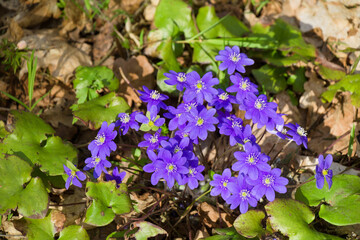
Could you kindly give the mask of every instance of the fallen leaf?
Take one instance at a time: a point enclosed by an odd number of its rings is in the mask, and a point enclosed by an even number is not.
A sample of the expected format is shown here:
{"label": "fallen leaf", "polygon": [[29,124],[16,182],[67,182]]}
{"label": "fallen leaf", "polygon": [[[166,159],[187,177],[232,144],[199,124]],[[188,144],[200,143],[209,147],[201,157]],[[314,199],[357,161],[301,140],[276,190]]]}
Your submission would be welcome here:
{"label": "fallen leaf", "polygon": [[121,0],[121,5],[120,5],[123,10],[130,14],[133,14],[139,9],[140,5],[143,1],[144,0]]}
{"label": "fallen leaf", "polygon": [[[221,223],[220,222],[220,218],[219,213],[215,207],[211,205],[206,202],[203,202],[198,205],[197,209],[200,216],[203,220],[203,222],[206,226],[214,228],[219,228],[223,227]],[[221,217],[221,222],[227,226],[228,227],[232,226],[233,219],[230,219],[230,216],[223,212],[220,213]]]}
{"label": "fallen leaf", "polygon": [[314,128],[310,133],[308,137],[309,141],[308,146],[310,150],[318,154],[320,154],[329,147],[334,144],[326,153],[335,153],[339,152],[346,155],[349,142],[349,134],[342,138],[338,140],[336,139],[338,138],[349,131],[350,131],[353,123],[355,109],[351,102],[350,93],[346,92],[340,95],[340,101],[338,98],[334,98],[333,103],[334,107],[327,112],[324,116],[324,121],[319,125]]}
{"label": "fallen leaf", "polygon": [[308,125],[307,127],[311,126],[317,119],[318,118],[320,114],[324,114],[326,110],[325,106],[327,105],[322,102],[320,97],[323,92],[326,91],[325,84],[326,83],[322,80],[317,78],[317,76],[315,72],[313,72],[307,71],[305,75],[306,75],[309,79],[304,85],[305,92],[303,94],[300,98],[299,103],[301,108],[306,109],[308,109],[306,122]]}
{"label": "fallen leaf", "polygon": [[86,206],[85,202],[87,201],[87,198],[83,189],[79,188],[75,187],[77,188],[72,188],[73,191],[67,191],[62,195],[63,199],[64,200],[60,203],[64,205],[57,208],[65,215],[66,219],[65,223],[64,224],[65,227],[71,225],[75,224],[79,224],[81,223],[81,219],[85,214]]}
{"label": "fallen leaf", "polygon": [[283,117],[285,123],[295,123],[302,124],[304,121],[303,116],[300,112],[297,106],[294,106],[291,102],[289,95],[285,92],[280,92],[282,93],[277,94],[275,100],[275,101],[278,105],[278,112],[282,114],[286,114]]}
{"label": "fallen leaf", "polygon": [[[113,68],[114,73],[117,78],[120,79],[120,86],[118,91],[127,101],[131,107],[133,101],[138,107],[141,103],[141,101],[133,89],[138,90],[142,90],[142,86],[146,86],[150,89],[153,89],[155,85],[155,79],[153,73],[154,69],[145,56],[139,55],[140,56],[129,58],[131,59],[126,60],[119,58],[115,60]],[[120,68],[121,68],[125,76],[129,81],[130,85],[127,83],[120,73]]]}
{"label": "fallen leaf", "polygon": [[64,226],[66,219],[65,215],[60,211],[56,210],[53,210],[51,213],[51,222],[54,224],[55,228],[55,232],[61,232],[64,227]]}
{"label": "fallen leaf", "polygon": [[14,19],[18,24],[20,26],[24,28],[32,27],[40,25],[43,22],[47,20],[52,17],[56,18],[60,18],[61,12],[57,6],[57,0],[42,0],[39,4],[29,11],[25,12],[24,11],[20,11],[18,15],[14,17]]}
{"label": "fallen leaf", "polygon": [[[67,40],[63,38],[58,35],[56,30],[35,30],[26,33],[29,34],[23,38],[27,45],[30,49],[35,49],[35,56],[38,60],[37,68],[48,69],[52,76],[67,83],[69,82],[69,78],[73,75],[73,71],[79,66],[88,66],[92,65],[91,58],[86,54],[74,47],[67,43]],[[23,66],[19,73],[20,79],[27,71],[27,67],[24,63]]]}
{"label": "fallen leaf", "polygon": [[114,40],[112,35],[113,31],[113,26],[110,22],[106,22],[100,29],[98,34],[94,37],[93,54],[93,58],[95,63],[100,61],[103,57],[107,55],[112,45]]}

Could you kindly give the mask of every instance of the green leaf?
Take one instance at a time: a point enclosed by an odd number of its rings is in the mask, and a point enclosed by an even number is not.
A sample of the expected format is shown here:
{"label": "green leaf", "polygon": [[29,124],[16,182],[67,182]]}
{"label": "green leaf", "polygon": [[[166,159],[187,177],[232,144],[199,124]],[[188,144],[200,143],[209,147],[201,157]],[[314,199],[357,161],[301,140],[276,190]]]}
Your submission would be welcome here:
{"label": "green leaf", "polygon": [[55,227],[52,221],[51,222],[52,212],[49,212],[47,216],[45,218],[41,219],[26,219],[27,223],[27,236],[28,240],[54,240],[54,236],[56,232]]}
{"label": "green leaf", "polygon": [[24,161],[19,158],[15,156],[9,156],[4,159],[0,159],[0,177],[1,175],[0,182],[0,214],[4,214],[7,209],[14,209],[17,205],[20,200],[19,197],[20,193],[24,190],[23,185],[31,180],[31,175],[32,167]]}
{"label": "green leaf", "polygon": [[4,138],[10,133],[6,130],[5,126],[5,123],[2,121],[0,121],[0,138]]}
{"label": "green leaf", "polygon": [[317,71],[321,76],[322,78],[327,80],[338,81],[342,79],[346,76],[346,73],[343,71],[333,69],[326,67],[323,65],[318,65],[318,71]]}
{"label": "green leaf", "polygon": [[300,93],[304,92],[304,84],[306,81],[305,72],[305,68],[303,67],[296,69],[294,74],[290,75],[287,81],[287,84],[292,85],[293,85],[293,90],[298,93]]}
{"label": "green leaf", "polygon": [[130,110],[130,107],[122,97],[116,97],[114,91],[106,95],[89,101],[78,105],[72,109],[74,116],[86,122],[91,122],[94,126],[95,129],[98,129],[105,120],[110,123],[115,121],[118,114],[122,112],[126,112]]}
{"label": "green leaf", "polygon": [[60,232],[60,236],[58,240],[88,240],[90,239],[86,231],[83,227],[76,225],[72,225],[65,228]]}
{"label": "green leaf", "polygon": [[289,237],[290,240],[319,239],[329,240],[332,239],[342,239],[335,236],[330,235],[321,233],[311,228],[308,224],[314,220],[315,216],[308,207],[304,204],[295,200],[289,199],[276,199],[272,202],[268,203],[265,207],[265,209],[269,217],[269,221],[271,225],[274,230],[279,231],[283,234]]}
{"label": "green leaf", "polygon": [[248,237],[246,238],[260,237],[265,234],[265,230],[262,225],[262,221],[265,217],[265,213],[263,211],[257,210],[250,210],[244,214],[240,214],[236,219],[233,224],[237,232],[243,236]]}
{"label": "green leaf", "polygon": [[156,9],[154,21],[155,26],[162,29],[166,30],[169,34],[169,36],[176,36],[180,31],[183,32],[186,38],[189,38],[196,34],[196,29],[191,16],[191,8],[184,2],[180,0],[161,0],[159,4]]}
{"label": "green leaf", "polygon": [[110,91],[114,91],[118,89],[119,85],[119,81],[114,75],[113,71],[108,68],[104,66],[89,67],[81,66],[76,69],[75,78],[73,82],[76,92],[76,96],[78,99],[78,104],[83,103],[89,100],[99,97],[97,91],[101,90],[102,88],[107,87]]}
{"label": "green leaf", "polygon": [[341,226],[360,223],[360,208],[354,206],[360,206],[360,177],[352,175],[346,175],[337,175],[333,177],[333,183],[330,191],[326,183],[322,189],[317,189],[315,180],[305,184],[298,189],[295,196],[297,200],[299,200],[311,206],[316,206],[323,202],[320,208],[319,216],[332,224]]}
{"label": "green leaf", "polygon": [[[218,228],[214,231],[220,235],[216,235],[209,237],[205,238],[204,240],[244,240],[249,239],[242,236],[238,233],[234,227],[231,227],[227,228],[220,229]],[[252,238],[255,239],[259,239],[257,238]]]}
{"label": "green leaf", "polygon": [[87,182],[87,191],[86,195],[94,200],[91,204],[86,213],[85,222],[89,224],[99,226],[103,226],[108,224],[114,220],[115,214],[121,214],[130,212],[132,209],[131,201],[127,192],[127,188],[125,184],[120,184],[120,188],[116,188],[116,184],[113,180],[112,182],[98,182],[100,183]]}
{"label": "green leaf", "polygon": [[[205,6],[200,8],[196,18],[197,26],[201,32],[207,29],[216,24],[214,27],[203,34],[205,38],[228,37],[241,37],[244,33],[249,32],[245,25],[241,22],[235,17],[228,16],[224,21],[222,21],[217,25],[220,20],[216,15],[214,6]],[[227,18],[231,18],[228,21]]]}
{"label": "green leaf", "polygon": [[46,214],[48,210],[48,194],[42,181],[40,178],[36,177],[37,178],[33,178],[23,191],[18,194],[18,199],[20,200],[18,203],[18,212],[23,215],[29,218],[35,218],[33,219],[43,218]]}
{"label": "green leaf", "polygon": [[44,185],[40,178],[35,178],[31,179],[31,173],[32,169],[28,163],[15,156],[8,156],[4,159],[0,159],[0,214],[4,214],[6,210],[18,208],[18,212],[28,218],[42,218],[46,215],[48,208],[48,195]]}
{"label": "green leaf", "polygon": [[138,240],[146,240],[151,237],[154,237],[161,234],[165,234],[168,235],[166,231],[160,227],[156,225],[149,222],[143,221],[139,222],[135,222],[134,224],[134,227],[138,227],[139,229],[134,235],[135,239]]}
{"label": "green leaf", "polygon": [[351,100],[352,104],[356,107],[360,107],[360,94],[359,96],[360,88],[360,74],[356,74],[352,75],[346,75],[344,78],[333,85],[329,86],[327,91],[322,94],[322,98],[323,96],[327,101],[331,102],[336,93],[336,91],[348,91],[352,94],[351,96]]}
{"label": "green leaf", "polygon": [[11,150],[14,154],[19,156],[30,163],[40,165],[41,171],[46,172],[52,176],[64,174],[63,165],[68,160],[77,163],[77,150],[69,143],[63,143],[60,137],[54,136],[47,137],[47,135],[53,134],[55,131],[40,118],[33,114],[25,112],[12,111],[12,113],[15,117],[15,130],[3,141],[9,153]]}
{"label": "green leaf", "polygon": [[286,68],[278,67],[275,68],[268,65],[264,65],[259,69],[252,70],[252,72],[257,81],[260,85],[264,86],[267,92],[276,93],[280,92],[286,89],[287,83],[285,78]]}

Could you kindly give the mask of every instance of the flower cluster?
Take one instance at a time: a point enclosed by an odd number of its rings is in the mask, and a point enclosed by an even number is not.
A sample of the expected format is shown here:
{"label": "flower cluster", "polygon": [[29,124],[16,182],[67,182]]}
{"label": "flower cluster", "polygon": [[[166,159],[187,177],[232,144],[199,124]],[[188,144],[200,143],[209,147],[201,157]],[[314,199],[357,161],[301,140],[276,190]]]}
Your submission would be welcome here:
{"label": "flower cluster", "polygon": [[[147,112],[120,113],[116,122],[109,125],[104,122],[96,138],[89,146],[92,156],[86,160],[85,170],[94,169],[94,177],[98,178],[104,171],[107,180],[115,180],[118,185],[122,181],[124,173],[120,173],[116,167],[110,176],[106,169],[111,167],[111,163],[105,159],[117,148],[113,141],[117,134],[113,127],[119,127],[119,135],[126,135],[130,129],[144,131],[143,140],[137,145],[145,149],[150,162],[143,167],[144,172],[151,173],[151,184],[156,185],[161,180],[165,181],[168,187],[172,188],[175,184],[182,185],[187,184],[190,189],[196,189],[199,185],[199,181],[203,181],[205,167],[200,164],[193,146],[208,138],[210,132],[218,132],[222,135],[228,136],[230,145],[239,147],[234,156],[237,160],[231,167],[224,170],[222,174],[214,174],[213,179],[210,183],[212,196],[220,196],[229,204],[231,209],[240,208],[241,213],[245,213],[248,209],[248,205],[255,207],[258,201],[265,196],[269,201],[273,201],[275,197],[275,192],[285,193],[288,180],[280,176],[281,170],[276,168],[272,169],[269,163],[270,157],[263,153],[254,136],[250,125],[244,124],[243,120],[232,113],[235,106],[245,112],[245,118],[250,120],[259,128],[265,127],[267,131],[297,144],[307,146],[306,131],[297,124],[285,124],[281,114],[277,112],[277,104],[269,101],[265,95],[259,93],[258,86],[250,81],[250,79],[241,75],[245,73],[245,66],[253,65],[254,61],[241,52],[238,46],[221,50],[215,59],[222,62],[218,68],[223,71],[227,69],[232,84],[225,89],[216,88],[220,81],[210,71],[201,76],[194,71],[188,73],[171,71],[164,74],[168,79],[164,82],[169,85],[176,85],[176,89],[181,92],[182,99],[178,106],[168,106],[164,103],[169,97],[156,91],[143,86],[143,91],[139,91],[140,99],[146,104]],[[167,137],[164,133],[165,123],[170,133]],[[72,173],[72,182],[76,179]],[[320,169],[325,169],[325,165]]]}

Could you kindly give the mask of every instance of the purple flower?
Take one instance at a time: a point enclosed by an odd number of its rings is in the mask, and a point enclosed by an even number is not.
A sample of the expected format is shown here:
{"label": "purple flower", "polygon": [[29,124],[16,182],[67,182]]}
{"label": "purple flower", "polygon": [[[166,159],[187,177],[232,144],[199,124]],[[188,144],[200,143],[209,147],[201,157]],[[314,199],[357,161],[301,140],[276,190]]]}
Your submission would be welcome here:
{"label": "purple flower", "polygon": [[258,93],[258,88],[256,84],[252,83],[248,77],[243,78],[239,73],[235,73],[235,75],[230,75],[230,79],[233,84],[233,85],[227,88],[226,91],[229,92],[235,92],[236,94],[236,99],[241,106],[245,100],[249,94],[253,95],[257,95]]}
{"label": "purple flower", "polygon": [[247,119],[252,119],[253,123],[257,124],[257,128],[261,128],[265,125],[268,130],[274,130],[270,128],[273,127],[274,129],[274,126],[270,119],[275,119],[279,118],[279,117],[274,109],[277,109],[277,104],[273,102],[267,102],[267,100],[266,96],[262,94],[263,95],[261,95],[257,97],[254,95],[248,95],[244,102],[244,107],[240,110],[246,110],[245,117]]}
{"label": "purple flower", "polygon": [[231,112],[232,110],[232,103],[237,103],[234,97],[235,96],[230,95],[222,90],[223,89],[217,89],[218,92],[216,96],[215,94],[211,102],[209,102],[209,105],[215,107],[215,109],[220,110],[218,109],[224,108],[227,112]]}
{"label": "purple flower", "polygon": [[194,99],[196,99],[197,104],[203,104],[204,99],[208,102],[212,102],[213,95],[217,94],[217,90],[212,87],[220,82],[218,79],[213,77],[211,72],[206,73],[201,79],[200,76],[197,72],[192,72],[187,75],[187,79],[189,86],[185,91],[184,94],[183,99],[185,103],[189,102]]}
{"label": "purple flower", "polygon": [[248,207],[249,203],[252,207],[257,207],[257,199],[251,194],[252,186],[251,186],[245,181],[245,177],[243,174],[239,174],[237,178],[236,182],[231,182],[228,184],[228,188],[232,194],[226,201],[229,204],[231,204],[230,209],[234,209],[239,206],[240,212],[243,214],[247,212],[248,211]]}
{"label": "purple flower", "polygon": [[107,181],[111,181],[115,180],[117,188],[118,188],[124,178],[126,174],[126,172],[122,172],[120,173],[117,167],[115,167],[112,172],[112,175],[106,174],[105,177]]}
{"label": "purple flower", "polygon": [[107,160],[106,159],[102,159],[98,156],[93,156],[86,159],[85,162],[87,165],[82,169],[86,170],[86,171],[91,169],[94,168],[94,176],[95,178],[99,178],[101,174],[101,172],[103,172],[107,174],[107,172],[105,168],[109,168],[111,167],[111,163]]}
{"label": "purple flower", "polygon": [[149,90],[146,86],[142,86],[144,91],[137,90],[141,94],[140,98],[143,102],[147,102],[147,110],[153,114],[156,115],[160,110],[160,108],[167,109],[167,107],[165,103],[163,103],[163,101],[168,99],[169,97],[163,94],[160,94],[158,91],[154,90]]}
{"label": "purple flower", "polygon": [[154,131],[158,130],[160,126],[161,126],[165,123],[165,119],[164,118],[160,118],[160,116],[152,113],[148,111],[146,114],[146,117],[144,114],[140,113],[136,114],[135,119],[140,123],[142,123],[140,130],[145,131],[150,131],[150,130]]}
{"label": "purple flower", "polygon": [[266,172],[262,172],[259,176],[260,177],[256,180],[246,179],[249,184],[254,186],[251,192],[257,199],[259,199],[266,195],[266,197],[269,201],[273,201],[275,198],[275,191],[281,193],[286,193],[287,190],[285,186],[286,185],[288,184],[288,179],[284,178],[285,177],[280,177],[281,173],[281,169],[275,168],[270,171]]}
{"label": "purple flower", "polygon": [[249,142],[253,145],[257,144],[256,143],[256,139],[254,135],[252,133],[251,126],[247,124],[243,129],[242,134],[240,136],[236,137],[237,142],[243,145],[245,145],[245,143]]}
{"label": "purple flower", "polygon": [[95,139],[89,144],[88,148],[91,152],[92,156],[98,156],[102,159],[106,159],[106,156],[110,156],[110,150],[115,151],[116,149],[116,145],[113,141],[117,135],[117,131],[114,131],[115,124],[113,123],[112,123],[108,126],[107,122],[105,120],[102,124],[101,128],[98,133]]}
{"label": "purple flower", "polygon": [[187,80],[187,74],[182,72],[177,73],[177,72],[170,70],[169,73],[164,73],[164,77],[165,76],[170,79],[166,80],[165,79],[165,83],[169,85],[176,85],[177,90],[182,91],[183,91],[183,89],[188,87]]}
{"label": "purple flower", "polygon": [[66,165],[63,165],[65,173],[69,176],[68,177],[65,184],[66,189],[70,189],[69,188],[71,184],[71,183],[76,186],[80,188],[82,187],[82,185],[79,180],[83,181],[86,179],[86,175],[82,172],[81,171],[77,171],[69,169]]}
{"label": "purple flower", "polygon": [[129,128],[133,129],[137,131],[139,130],[139,125],[135,120],[135,116],[140,112],[134,112],[129,115],[128,113],[122,113],[118,114],[119,121],[118,119],[115,123],[115,127],[119,127],[119,135],[121,135],[121,130],[123,135],[124,135],[128,132]]}
{"label": "purple flower", "polygon": [[171,119],[168,125],[170,131],[172,131],[178,128],[182,130],[185,126],[187,119],[186,115],[182,109],[177,109],[169,105],[168,110],[170,112],[164,113],[164,117]]}
{"label": "purple flower", "polygon": [[155,166],[155,163],[158,158],[158,156],[152,151],[147,151],[147,154],[149,158],[152,162],[148,164],[143,167],[143,170],[148,173],[153,173],[151,176],[151,184],[155,186],[159,181],[161,177],[157,173],[159,169]]}
{"label": "purple flower", "polygon": [[179,130],[175,132],[175,136],[178,136],[180,139],[180,144],[184,145],[193,146],[193,142],[195,144],[198,144],[198,139],[191,140],[189,136],[190,136],[190,132],[188,131],[184,131],[184,129],[180,129],[182,130]]}
{"label": "purple flower", "polygon": [[216,174],[214,174],[213,178],[214,180],[210,182],[210,185],[214,187],[211,191],[210,194],[212,196],[216,196],[220,194],[224,200],[227,200],[230,196],[230,191],[228,188],[228,184],[231,182],[235,182],[235,178],[231,177],[231,172],[228,168],[224,170],[222,175]]}
{"label": "purple flower", "polygon": [[238,118],[234,115],[233,115],[229,118],[231,119],[223,119],[223,120],[219,126],[218,125],[220,134],[224,134],[225,135],[230,136],[230,145],[233,146],[237,143],[237,142],[236,138],[241,136],[242,134],[242,128],[243,128],[242,124],[243,122],[241,118]]}
{"label": "purple flower", "polygon": [[188,173],[188,169],[183,165],[186,163],[186,158],[181,156],[183,155],[179,152],[173,155],[169,152],[171,151],[164,150],[163,152],[162,150],[161,159],[159,153],[158,159],[154,163],[155,168],[159,169],[152,174],[158,175],[155,177],[157,178],[161,178],[165,179],[169,188],[172,188],[175,182],[175,180],[179,182],[183,181],[182,180],[181,174],[185,174]]}
{"label": "purple flower", "polygon": [[296,123],[296,125],[289,123],[290,124],[285,124],[285,127],[289,128],[289,130],[287,132],[288,135],[292,136],[292,140],[294,140],[295,141],[297,145],[299,145],[303,144],[306,149],[307,149],[307,133],[304,128],[300,126]]}
{"label": "purple flower", "polygon": [[246,54],[242,53],[240,53],[240,50],[238,46],[234,46],[231,48],[227,46],[226,45],[225,50],[220,50],[218,55],[214,59],[218,61],[224,61],[220,64],[219,69],[222,71],[226,69],[228,69],[227,71],[229,75],[233,74],[235,70],[235,68],[238,72],[242,73],[245,73],[245,69],[244,66],[253,65],[254,63],[253,59],[248,58]]}
{"label": "purple flower", "polygon": [[316,181],[316,185],[318,189],[322,189],[324,185],[324,178],[325,178],[328,184],[329,188],[330,189],[332,185],[332,179],[333,173],[331,169],[329,169],[332,163],[333,159],[332,155],[328,154],[324,160],[323,154],[318,157],[319,164],[316,167],[316,172],[315,177]]}
{"label": "purple flower", "polygon": [[257,146],[253,145],[250,142],[246,143],[244,148],[245,152],[235,152],[234,154],[235,158],[239,161],[233,164],[232,169],[235,171],[239,171],[239,173],[241,173],[248,174],[250,179],[254,180],[258,179],[259,175],[260,175],[261,171],[270,171],[271,167],[267,164],[267,161],[271,158],[267,156],[267,155],[260,152]]}
{"label": "purple flower", "polygon": [[192,116],[193,117],[188,119],[189,121],[188,125],[185,127],[184,131],[186,131],[190,133],[190,137],[191,139],[195,139],[198,137],[203,140],[207,139],[208,131],[214,132],[216,129],[214,125],[218,123],[218,119],[214,117],[216,110],[212,108],[208,110],[205,107],[199,114],[197,110],[195,111],[191,111]]}
{"label": "purple flower", "polygon": [[201,165],[198,165],[198,160],[196,161],[188,161],[189,163],[188,172],[185,178],[188,185],[191,190],[192,188],[192,190],[198,187],[198,181],[202,181],[204,180],[204,176],[200,173],[203,171],[204,171],[205,167]]}
{"label": "purple flower", "polygon": [[158,149],[159,145],[162,140],[164,140],[168,139],[168,137],[162,136],[160,135],[161,131],[161,129],[157,130],[154,135],[152,135],[148,133],[144,134],[144,139],[146,140],[141,142],[137,145],[140,147],[148,147],[147,151],[148,150],[151,150]]}

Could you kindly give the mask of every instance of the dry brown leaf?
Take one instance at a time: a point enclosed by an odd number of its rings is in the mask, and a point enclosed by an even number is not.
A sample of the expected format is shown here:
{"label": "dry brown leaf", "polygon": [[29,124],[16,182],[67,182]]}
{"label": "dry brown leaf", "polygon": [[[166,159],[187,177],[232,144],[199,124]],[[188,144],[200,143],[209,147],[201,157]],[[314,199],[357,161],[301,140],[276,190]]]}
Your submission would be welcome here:
{"label": "dry brown leaf", "polygon": [[57,0],[43,0],[31,10],[27,12],[20,11],[18,15],[14,17],[14,19],[21,27],[25,28],[37,26],[43,22],[47,20],[52,17],[56,18],[60,17],[61,13],[61,12],[57,6]]}
{"label": "dry brown leaf", "polygon": [[134,14],[138,9],[143,1],[144,0],[121,0],[121,5],[120,5],[123,10],[130,14]]}
{"label": "dry brown leaf", "polygon": [[[150,89],[154,88],[155,84],[155,79],[153,73],[154,69],[145,56],[139,54],[139,56],[131,58],[127,60],[120,58],[115,60],[113,68],[114,73],[119,80],[120,78],[120,83],[119,92],[127,101],[131,107],[133,101],[136,105],[140,105],[141,101],[132,88],[132,87],[137,90],[141,90],[143,85]],[[120,73],[120,68],[121,68],[125,76],[130,82],[131,86],[127,83]]]}
{"label": "dry brown leaf", "polygon": [[[7,234],[8,235],[18,236],[22,236],[27,224],[26,223],[25,221],[7,221],[7,218],[3,215],[1,223],[1,230]],[[20,238],[18,237],[9,237],[5,239],[12,240],[17,240]]]}
{"label": "dry brown leaf", "polygon": [[66,17],[63,21],[62,24],[62,28],[59,33],[61,35],[65,36],[67,32],[69,32],[75,29],[75,31],[79,32],[85,27],[87,19],[84,11],[76,5],[76,1],[79,5],[78,1],[69,0],[65,0],[65,4],[64,13]]}
{"label": "dry brown leaf", "polygon": [[350,94],[346,92],[340,95],[340,101],[335,97],[333,101],[334,107],[324,115],[324,120],[321,124],[317,126],[310,132],[308,145],[309,149],[318,154],[320,154],[329,147],[336,141],[336,142],[327,153],[341,152],[342,154],[346,154],[349,142],[349,134],[339,140],[335,140],[339,137],[351,130],[352,125],[354,117],[354,107],[351,103]]}
{"label": "dry brown leaf", "polygon": [[[37,68],[49,69],[50,74],[54,77],[67,83],[69,79],[73,74],[73,71],[79,66],[91,66],[92,64],[91,59],[88,55],[76,48],[72,46],[67,43],[66,39],[59,36],[55,30],[40,30],[36,31],[32,31],[26,36],[22,39],[26,42],[28,47],[36,50],[35,55],[38,60]],[[24,63],[20,73],[20,79],[27,71],[27,67]]]}
{"label": "dry brown leaf", "polygon": [[65,215],[61,212],[57,210],[53,210],[51,213],[51,221],[54,225],[55,228],[55,232],[59,232],[63,230],[66,219]]}
{"label": "dry brown leaf", "polygon": [[279,105],[278,106],[279,113],[284,114],[283,118],[285,123],[296,123],[300,124],[304,122],[303,116],[300,112],[297,106],[294,106],[291,102],[289,95],[285,92],[282,92],[278,94],[277,93],[275,102]]}
{"label": "dry brown leaf", "polygon": [[[221,223],[220,222],[220,218],[219,213],[215,207],[211,205],[206,202],[202,202],[204,203],[199,204],[197,208],[198,212],[200,216],[203,220],[203,222],[206,226],[214,228],[219,228],[223,227]],[[221,222],[229,227],[233,225],[232,224],[233,220],[226,213],[222,212],[220,213],[221,217]]]}
{"label": "dry brown leaf", "polygon": [[207,231],[206,227],[204,226],[202,226],[200,230],[197,230],[196,234],[194,239],[197,240],[203,239],[211,236],[209,234]]}
{"label": "dry brown leaf", "polygon": [[66,206],[62,206],[58,208],[65,215],[66,219],[65,223],[64,224],[65,227],[74,224],[80,224],[81,222],[81,218],[84,214],[86,209],[86,205],[85,203],[81,204],[78,204],[84,202],[88,199],[87,198],[84,190],[80,188],[72,188],[73,191],[71,195],[71,191],[66,191],[63,196],[62,196],[64,200],[61,203]]}
{"label": "dry brown leaf", "polygon": [[97,62],[107,55],[113,43],[113,39],[112,35],[113,31],[113,26],[110,22],[106,22],[100,29],[100,32],[94,38],[93,52],[93,56],[94,62]]}
{"label": "dry brown leaf", "polygon": [[308,71],[306,75],[309,79],[304,85],[305,92],[303,94],[300,98],[299,103],[301,108],[306,109],[308,109],[306,122],[308,125],[307,127],[311,126],[317,119],[318,118],[320,114],[324,114],[326,110],[325,106],[329,104],[324,104],[321,100],[321,94],[326,90],[325,86],[324,88],[325,82],[317,77],[316,73],[311,71],[312,72]]}

